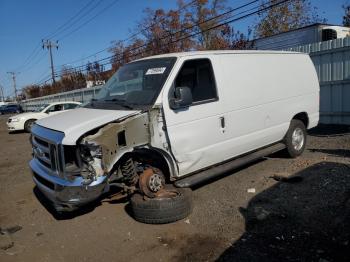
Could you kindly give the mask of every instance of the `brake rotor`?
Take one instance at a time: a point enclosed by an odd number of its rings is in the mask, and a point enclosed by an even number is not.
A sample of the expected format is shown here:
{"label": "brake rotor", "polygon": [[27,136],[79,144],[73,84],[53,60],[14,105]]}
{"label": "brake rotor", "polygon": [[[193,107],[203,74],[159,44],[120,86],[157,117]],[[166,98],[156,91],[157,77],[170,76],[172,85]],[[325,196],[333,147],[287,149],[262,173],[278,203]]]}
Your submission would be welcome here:
{"label": "brake rotor", "polygon": [[165,178],[163,174],[159,169],[155,168],[146,168],[140,176],[139,181],[139,187],[143,194],[150,198],[155,198],[164,188],[165,182]]}

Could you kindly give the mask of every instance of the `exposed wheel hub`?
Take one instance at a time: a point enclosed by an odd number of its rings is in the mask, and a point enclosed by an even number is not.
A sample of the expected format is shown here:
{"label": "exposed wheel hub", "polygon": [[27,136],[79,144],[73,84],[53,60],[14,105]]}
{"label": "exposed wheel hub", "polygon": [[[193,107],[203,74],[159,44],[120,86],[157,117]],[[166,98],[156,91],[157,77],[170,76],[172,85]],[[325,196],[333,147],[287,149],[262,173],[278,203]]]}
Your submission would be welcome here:
{"label": "exposed wheel hub", "polygon": [[149,178],[149,187],[152,192],[156,192],[160,190],[162,187],[162,178],[159,174],[155,173]]}
{"label": "exposed wheel hub", "polygon": [[160,170],[155,168],[148,168],[140,175],[139,184],[140,190],[141,190],[143,194],[151,198],[153,198],[157,196],[157,192],[161,191],[164,187],[165,183],[165,179],[164,176]]}

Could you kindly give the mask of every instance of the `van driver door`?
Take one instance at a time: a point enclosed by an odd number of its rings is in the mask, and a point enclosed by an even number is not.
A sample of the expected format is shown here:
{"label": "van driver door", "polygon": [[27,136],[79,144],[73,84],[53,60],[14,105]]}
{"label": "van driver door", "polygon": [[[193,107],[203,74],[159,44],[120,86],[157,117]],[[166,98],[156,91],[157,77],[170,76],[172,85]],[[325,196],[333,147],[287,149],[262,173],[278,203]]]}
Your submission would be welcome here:
{"label": "van driver door", "polygon": [[203,59],[193,59],[184,61],[173,83],[168,94],[164,94],[163,101],[171,99],[175,94],[175,87],[187,87],[191,90],[192,96],[192,104],[186,107],[177,109],[172,109],[168,102],[164,104],[164,113],[166,121],[167,130],[172,152],[176,160],[178,167],[180,176],[185,175],[212,165],[221,161],[220,145],[225,139],[225,134],[224,130],[225,126],[223,115],[219,113],[220,109],[219,96],[217,90],[212,62],[210,59],[205,58]]}

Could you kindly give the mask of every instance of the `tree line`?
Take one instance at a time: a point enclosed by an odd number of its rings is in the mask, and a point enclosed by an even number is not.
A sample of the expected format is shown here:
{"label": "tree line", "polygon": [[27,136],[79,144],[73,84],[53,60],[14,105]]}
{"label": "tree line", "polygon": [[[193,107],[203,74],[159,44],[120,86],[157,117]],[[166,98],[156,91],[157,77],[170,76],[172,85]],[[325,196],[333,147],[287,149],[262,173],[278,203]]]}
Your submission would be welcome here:
{"label": "tree line", "polygon": [[[295,29],[318,22],[326,22],[320,15],[316,7],[312,6],[310,0],[296,0],[277,5],[265,12],[258,13],[254,23],[244,32],[235,29],[234,25],[221,23],[236,13],[229,8],[226,0],[197,0],[189,2],[178,0],[176,10],[170,10],[145,8],[141,19],[135,23],[135,27],[132,31],[132,37],[127,41],[112,41],[109,50],[111,57],[107,64],[111,65],[110,70],[104,70],[105,64],[97,62],[88,63],[82,71],[66,66],[61,69],[59,79],[53,83],[38,84],[26,86],[24,92],[28,98],[37,97],[86,87],[86,81],[106,81],[122,65],[133,60],[153,55],[175,52],[202,50],[248,49],[253,47],[254,39],[273,35]],[[350,4],[343,6],[344,10],[343,22],[344,26],[350,26]],[[281,0],[260,0],[259,10],[277,3]]]}

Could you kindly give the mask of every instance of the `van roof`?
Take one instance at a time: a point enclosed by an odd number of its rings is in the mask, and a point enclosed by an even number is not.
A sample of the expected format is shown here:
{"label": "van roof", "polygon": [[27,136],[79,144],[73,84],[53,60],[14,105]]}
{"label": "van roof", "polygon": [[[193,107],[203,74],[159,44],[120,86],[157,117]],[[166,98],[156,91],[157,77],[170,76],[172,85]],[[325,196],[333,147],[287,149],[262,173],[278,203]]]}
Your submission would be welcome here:
{"label": "van roof", "polygon": [[182,57],[190,56],[203,55],[209,55],[230,54],[300,54],[307,55],[306,53],[287,51],[280,51],[260,50],[212,50],[208,51],[192,51],[188,52],[170,53],[158,55],[151,56],[139,59],[136,60],[136,61],[149,59],[156,58],[177,57],[177,58]]}

